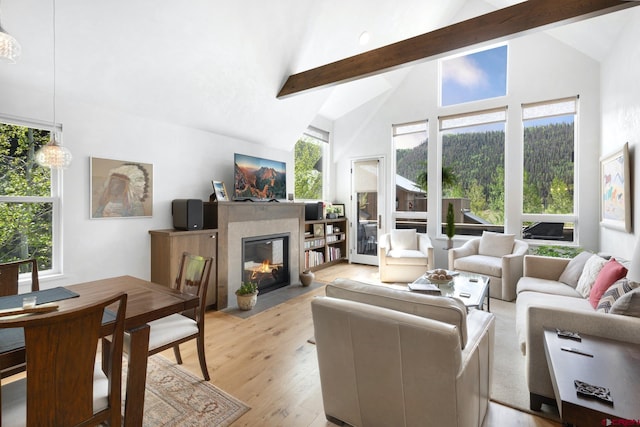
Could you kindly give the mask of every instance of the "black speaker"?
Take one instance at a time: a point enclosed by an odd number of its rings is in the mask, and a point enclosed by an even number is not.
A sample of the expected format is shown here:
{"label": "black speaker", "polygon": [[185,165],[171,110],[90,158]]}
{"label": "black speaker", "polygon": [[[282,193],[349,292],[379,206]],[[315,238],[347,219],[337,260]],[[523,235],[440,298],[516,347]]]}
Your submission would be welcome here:
{"label": "black speaker", "polygon": [[305,203],[305,221],[319,220],[323,220],[323,202],[319,202],[315,203]]}
{"label": "black speaker", "polygon": [[203,229],[203,204],[202,200],[196,199],[177,199],[172,201],[172,205],[173,227],[178,230],[198,230]]}

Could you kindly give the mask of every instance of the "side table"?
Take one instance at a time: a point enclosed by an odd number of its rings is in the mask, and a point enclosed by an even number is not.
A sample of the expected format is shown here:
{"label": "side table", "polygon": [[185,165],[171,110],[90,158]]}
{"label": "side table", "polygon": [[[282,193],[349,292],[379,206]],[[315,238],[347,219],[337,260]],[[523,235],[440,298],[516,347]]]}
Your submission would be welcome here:
{"label": "side table", "polygon": [[[617,423],[623,420],[640,420],[640,345],[580,334],[581,341],[558,337],[557,330],[545,328],[544,335],[545,351],[557,404],[562,421],[580,427],[608,425],[627,425]],[[581,381],[589,384],[609,388],[613,403],[610,404],[595,398],[578,395],[574,381]],[[562,347],[574,349],[587,355],[563,350]]]}

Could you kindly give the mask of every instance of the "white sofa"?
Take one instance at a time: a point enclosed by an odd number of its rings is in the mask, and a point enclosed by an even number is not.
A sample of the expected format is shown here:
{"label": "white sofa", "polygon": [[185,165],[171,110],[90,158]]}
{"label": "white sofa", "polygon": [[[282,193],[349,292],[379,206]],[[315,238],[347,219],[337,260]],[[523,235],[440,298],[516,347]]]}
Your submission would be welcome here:
{"label": "white sofa", "polygon": [[[627,315],[607,313],[596,311],[589,301],[573,286],[575,278],[583,273],[574,271],[572,279],[568,266],[571,259],[528,255],[524,259],[524,276],[518,281],[516,307],[516,328],[520,349],[526,360],[526,379],[530,395],[530,406],[532,410],[540,410],[542,402],[555,404],[554,394],[544,349],[543,328],[557,328],[589,335],[599,336],[627,342],[640,343],[640,317],[634,317],[632,307],[640,302],[640,287],[625,294],[626,301],[620,300],[614,304],[626,303]],[[637,286],[633,282],[629,282],[629,286]],[[626,276],[631,277],[631,272]]]}
{"label": "white sofa", "polygon": [[429,270],[434,268],[434,250],[430,239],[426,233],[419,233],[414,229],[396,229],[388,233],[381,235],[379,241],[379,264],[380,280],[383,282],[412,282]]}
{"label": "white sofa", "polygon": [[495,321],[491,313],[475,310],[468,313],[462,302],[452,298],[432,296],[344,279],[337,279],[326,287],[326,297],[319,297],[311,301],[324,407],[327,419],[339,425],[345,422],[353,426],[481,426],[488,407],[492,371]]}

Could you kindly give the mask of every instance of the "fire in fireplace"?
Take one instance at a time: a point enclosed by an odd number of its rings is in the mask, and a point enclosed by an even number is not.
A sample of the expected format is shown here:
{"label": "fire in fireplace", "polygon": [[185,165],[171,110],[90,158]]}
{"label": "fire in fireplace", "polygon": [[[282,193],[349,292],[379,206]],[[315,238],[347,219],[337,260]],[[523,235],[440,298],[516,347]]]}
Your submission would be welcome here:
{"label": "fire in fireplace", "polygon": [[288,262],[289,256],[289,233],[265,236],[246,237],[242,239],[242,277],[244,282],[253,282],[257,284],[260,293],[265,293],[290,284],[290,279]]}

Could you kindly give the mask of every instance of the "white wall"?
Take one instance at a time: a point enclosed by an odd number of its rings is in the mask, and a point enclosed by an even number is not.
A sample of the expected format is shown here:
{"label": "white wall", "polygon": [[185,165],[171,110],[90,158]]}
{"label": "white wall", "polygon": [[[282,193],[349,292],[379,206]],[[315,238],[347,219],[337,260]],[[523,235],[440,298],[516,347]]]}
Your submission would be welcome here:
{"label": "white wall", "polygon": [[[149,230],[172,228],[171,201],[178,198],[193,198],[207,200],[212,192],[211,180],[223,180],[230,192],[233,184],[233,153],[237,152],[288,161],[288,188],[293,189],[293,153],[273,150],[258,144],[231,138],[225,136],[155,121],[93,106],[79,104],[57,96],[56,121],[63,124],[63,143],[73,153],[73,163],[63,174],[63,204],[62,208],[63,228],[63,276],[41,279],[42,287],[50,287],[121,275],[130,275],[146,279],[150,278],[150,243]],[[90,160],[90,156],[153,164],[153,214],[152,218],[90,219]],[[46,121],[51,121],[51,95],[32,92],[25,88],[5,87],[0,88],[0,114]]]}
{"label": "white wall", "polygon": [[639,147],[640,141],[640,81],[637,76],[640,69],[640,50],[637,45],[640,38],[640,10],[636,8],[624,12],[632,15],[626,27],[622,29],[615,47],[602,64],[601,94],[602,102],[602,114],[601,155],[605,156],[620,149],[625,142],[629,143],[631,162],[631,188],[633,196],[632,213],[632,233],[604,228],[600,229],[601,251],[631,259],[640,224],[640,211],[637,207],[640,200],[640,178],[635,171],[635,165],[639,165],[640,157]]}
{"label": "white wall", "polygon": [[[547,35],[540,33],[510,40],[509,55],[508,96],[502,98],[443,108],[438,108],[437,61],[430,61],[414,68],[405,78],[402,85],[393,93],[384,94],[334,123],[334,156],[336,175],[336,200],[349,200],[350,189],[349,168],[351,159],[366,156],[384,156],[388,166],[392,160],[392,124],[428,119],[430,124],[429,145],[429,159],[437,159],[439,151],[437,132],[437,116],[508,105],[508,116],[506,162],[506,209],[509,216],[506,226],[508,232],[519,233],[521,197],[519,186],[522,175],[522,129],[520,107],[523,103],[580,95],[579,150],[577,178],[580,182],[580,190],[577,198],[580,218],[577,225],[580,246],[594,250],[598,249],[598,212],[592,208],[598,203],[597,193],[591,190],[598,185],[599,121],[600,92],[599,87],[599,63]],[[429,214],[429,236],[444,240],[433,245],[437,248],[436,265],[446,267],[444,236],[440,235],[435,214]],[[437,162],[429,161],[429,188],[436,192]],[[429,196],[429,213],[440,212],[437,197]],[[391,174],[387,172],[387,200],[393,200],[393,184]],[[384,217],[391,218],[392,204],[388,204]],[[349,209],[348,216],[354,217]],[[390,219],[384,223],[390,225]]]}

